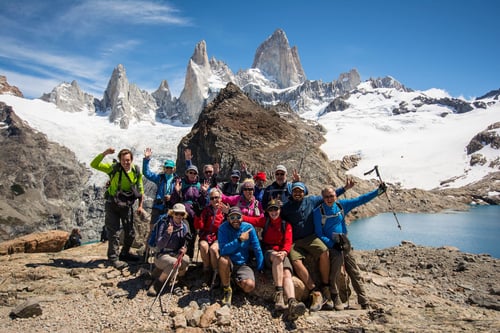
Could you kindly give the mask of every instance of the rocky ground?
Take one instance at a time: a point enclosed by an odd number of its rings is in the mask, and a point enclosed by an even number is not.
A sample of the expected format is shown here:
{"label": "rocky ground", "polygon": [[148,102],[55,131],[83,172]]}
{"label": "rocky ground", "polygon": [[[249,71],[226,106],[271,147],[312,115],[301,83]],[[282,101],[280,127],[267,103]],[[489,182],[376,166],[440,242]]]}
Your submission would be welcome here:
{"label": "rocky ground", "polygon": [[[272,310],[272,304],[259,289],[255,294],[247,296],[237,292],[233,298],[233,306],[220,308],[218,295],[211,294],[202,286],[198,266],[190,267],[188,286],[176,294],[169,294],[161,296],[162,313],[159,300],[152,306],[154,299],[146,295],[145,285],[148,281],[146,271],[149,265],[137,265],[120,272],[106,265],[106,243],[95,243],[55,253],[16,254],[0,256],[2,270],[0,274],[0,332],[163,332],[167,331],[192,332],[310,332],[500,332],[500,261],[488,255],[475,255],[463,253],[454,248],[433,248],[404,243],[398,247],[371,251],[357,251],[358,262],[367,281],[367,288],[374,305],[372,310],[356,310],[356,296],[351,294],[348,310],[309,313],[292,323]],[[18,307],[27,301],[32,303],[22,312]],[[22,317],[30,311],[33,316],[26,318],[14,317],[13,312]]]}

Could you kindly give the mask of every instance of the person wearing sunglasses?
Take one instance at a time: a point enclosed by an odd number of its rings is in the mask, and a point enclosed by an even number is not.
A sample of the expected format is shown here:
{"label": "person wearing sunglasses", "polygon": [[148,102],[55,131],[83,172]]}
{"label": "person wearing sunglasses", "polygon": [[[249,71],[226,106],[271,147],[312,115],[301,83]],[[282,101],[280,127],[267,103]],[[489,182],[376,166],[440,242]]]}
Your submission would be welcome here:
{"label": "person wearing sunglasses", "polygon": [[[266,187],[262,196],[262,205],[264,209],[267,209],[268,201],[275,199],[281,201],[283,205],[287,202],[292,193],[291,187],[293,182],[297,182],[300,181],[300,176],[295,169],[293,171],[292,178],[292,182],[287,181],[287,168],[283,165],[278,165],[275,170],[274,174],[275,178],[274,182],[270,185]],[[307,193],[307,186],[305,192]]]}
{"label": "person wearing sunglasses", "polygon": [[[187,219],[190,229],[194,231],[194,218],[196,214],[194,207],[204,207],[206,202],[206,193],[198,180],[198,169],[195,165],[191,165],[186,169],[184,178],[176,178],[173,192],[170,199],[170,204],[180,203],[184,204],[188,215]],[[192,239],[188,243],[188,247],[187,254],[193,262],[196,235],[193,235]],[[196,210],[202,211],[197,208]]]}
{"label": "person wearing sunglasses", "polygon": [[[256,198],[254,195],[255,184],[252,178],[248,178],[241,184],[240,193],[241,194],[229,196],[222,193],[222,202],[230,206],[238,206],[242,213],[243,217],[243,221],[250,223],[255,227],[259,227],[262,228],[264,221],[264,210],[261,203]],[[227,213],[227,208],[225,208],[223,212]]]}
{"label": "person wearing sunglasses", "polygon": [[[333,309],[330,295],[329,283],[330,265],[328,247],[316,236],[315,231],[313,217],[313,210],[324,201],[322,195],[306,195],[306,187],[304,183],[300,182],[294,182],[291,187],[292,189],[292,195],[282,207],[280,216],[292,225],[293,243],[289,256],[295,273],[299,277],[310,292],[311,303],[310,308],[312,312],[321,310],[323,306],[327,309]],[[318,259],[321,286],[318,286],[311,276],[307,268],[304,264],[304,259],[311,256]],[[342,194],[353,186],[354,182],[348,178],[344,187],[341,187],[336,190],[338,196]]]}
{"label": "person wearing sunglasses", "polygon": [[[295,287],[292,279],[293,269],[290,261],[288,255],[292,246],[292,229],[291,225],[280,217],[281,205],[280,201],[276,200],[271,200],[268,205],[266,212],[267,214],[264,227],[262,233],[262,248],[264,252],[264,261],[266,266],[272,270],[273,281],[276,291],[274,297],[275,304],[274,308],[278,311],[283,311],[288,309],[288,319],[295,320],[306,312],[306,305],[295,298]],[[287,298],[286,303],[284,298],[285,294]]]}
{"label": "person wearing sunglasses", "polygon": [[186,219],[188,215],[186,208],[182,203],[177,203],[167,213],[161,216],[162,222],[159,226],[156,243],[158,250],[154,260],[155,267],[161,271],[160,276],[152,283],[147,292],[147,296],[157,296],[168,277],[179,257],[182,256],[177,277],[181,278],[185,275],[189,265],[189,258],[184,255],[187,251],[187,246],[191,236]]}
{"label": "person wearing sunglasses", "polygon": [[231,306],[232,298],[231,276],[237,284],[245,293],[250,293],[255,287],[255,275],[253,269],[249,266],[250,258],[250,249],[255,256],[257,265],[256,269],[260,272],[263,270],[264,260],[257,233],[252,225],[242,220],[242,213],[239,207],[234,206],[229,209],[226,221],[219,227],[218,234],[218,239],[220,250],[220,254],[218,266],[223,293],[222,306]]}
{"label": "person wearing sunglasses", "polygon": [[143,175],[150,181],[156,184],[156,191],[155,198],[151,212],[150,227],[150,231],[151,231],[159,216],[167,212],[170,207],[171,209],[170,198],[173,191],[175,182],[174,180],[177,176],[175,172],[175,162],[169,159],[164,162],[163,167],[163,171],[158,173],[151,170],[150,164],[152,153],[152,149],[148,147],[144,150],[143,165]]}
{"label": "person wearing sunglasses", "polygon": [[204,278],[204,282],[212,287],[218,272],[219,245],[217,239],[217,233],[220,226],[224,220],[224,214],[222,210],[222,192],[217,188],[213,188],[208,191],[209,205],[205,206],[200,215],[196,215],[194,219],[194,226],[197,231],[199,239],[198,247],[202,261]]}
{"label": "person wearing sunglasses", "polygon": [[355,198],[338,200],[336,190],[331,186],[325,187],[322,191],[323,202],[313,210],[313,218],[316,236],[320,238],[329,249],[330,267],[330,289],[332,302],[332,306],[338,311],[343,310],[344,306],[339,296],[339,287],[337,283],[342,266],[345,266],[345,270],[350,278],[354,289],[358,297],[358,303],[362,309],[370,309],[369,303],[361,274],[354,257],[352,256],[351,245],[347,235],[347,229],[345,217],[352,209],[365,204],[382,194],[386,191],[386,185],[382,182],[378,188]]}

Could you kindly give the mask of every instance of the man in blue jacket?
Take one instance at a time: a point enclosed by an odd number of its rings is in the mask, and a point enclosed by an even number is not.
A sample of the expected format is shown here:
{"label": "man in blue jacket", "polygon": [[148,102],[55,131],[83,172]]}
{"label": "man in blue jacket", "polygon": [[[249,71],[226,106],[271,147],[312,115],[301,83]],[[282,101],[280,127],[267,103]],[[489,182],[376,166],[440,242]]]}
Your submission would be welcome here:
{"label": "man in blue jacket", "polygon": [[[313,216],[313,209],[319,205],[323,199],[322,195],[316,196],[306,196],[306,187],[304,183],[300,182],[294,182],[291,187],[292,189],[292,194],[288,201],[283,206],[281,210],[281,217],[292,225],[293,239],[293,244],[289,255],[294,271],[310,291],[311,302],[310,311],[320,311],[324,304],[326,309],[333,309],[333,303],[330,296],[329,280],[330,264],[328,249],[324,243],[316,236],[314,227]],[[319,257],[319,269],[322,283],[321,290],[314,282],[303,262],[307,256]],[[336,190],[338,196],[349,190],[354,184],[353,180],[348,179],[345,186]]]}
{"label": "man in blue jacket", "polygon": [[314,209],[313,216],[315,232],[316,234],[330,250],[330,260],[331,272],[330,276],[331,290],[331,294],[335,309],[339,311],[345,309],[338,294],[339,290],[337,280],[343,264],[345,265],[345,269],[351,280],[354,289],[358,296],[358,302],[363,309],[370,309],[362,278],[359,269],[354,258],[351,253],[350,241],[347,237],[347,229],[345,221],[345,217],[351,210],[372,200],[386,191],[386,185],[381,182],[379,188],[355,198],[337,200],[337,194],[333,187],[329,186],[322,190],[323,203]]}
{"label": "man in blue jacket", "polygon": [[256,257],[258,271],[262,271],[264,266],[264,259],[257,234],[253,226],[249,223],[242,221],[242,213],[239,207],[234,206],[229,209],[227,220],[218,228],[218,239],[220,251],[220,255],[218,263],[218,269],[224,293],[222,303],[222,305],[230,306],[232,298],[231,277],[232,274],[238,286],[246,293],[251,292],[255,287],[255,276],[253,270],[248,264],[250,260],[250,248]]}

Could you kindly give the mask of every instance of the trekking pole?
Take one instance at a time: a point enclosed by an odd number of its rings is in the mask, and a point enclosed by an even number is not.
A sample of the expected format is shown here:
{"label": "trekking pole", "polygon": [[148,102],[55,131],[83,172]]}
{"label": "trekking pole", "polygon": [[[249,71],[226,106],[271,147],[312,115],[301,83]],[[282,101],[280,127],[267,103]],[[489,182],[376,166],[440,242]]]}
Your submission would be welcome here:
{"label": "trekking pole", "polygon": [[[387,188],[384,192],[388,201],[389,205],[390,208],[397,223],[397,227],[402,231],[401,226],[398,219],[392,204],[387,192]],[[380,175],[377,164],[376,166],[375,164],[374,168],[364,173],[365,176],[371,174],[374,170],[376,173],[376,174],[379,179],[381,183],[384,183]]]}
{"label": "trekking pole", "polygon": [[[167,297],[167,302],[169,301],[173,293],[174,288],[178,274],[182,259],[182,258],[184,254],[181,253],[178,257],[178,258],[172,270],[173,272],[175,269],[174,277],[173,275],[173,279],[171,282],[171,289],[169,294]],[[163,305],[160,297],[160,308],[162,313],[166,313],[167,312],[163,309]]]}
{"label": "trekking pole", "polygon": [[161,303],[161,299],[160,297],[168,282],[179,262],[180,262],[178,258],[177,260],[174,264],[174,265],[167,278],[164,282],[161,289],[160,290],[154,300],[149,309],[148,315],[149,317],[150,311],[151,313],[152,308],[158,299],[160,299],[160,303]]}

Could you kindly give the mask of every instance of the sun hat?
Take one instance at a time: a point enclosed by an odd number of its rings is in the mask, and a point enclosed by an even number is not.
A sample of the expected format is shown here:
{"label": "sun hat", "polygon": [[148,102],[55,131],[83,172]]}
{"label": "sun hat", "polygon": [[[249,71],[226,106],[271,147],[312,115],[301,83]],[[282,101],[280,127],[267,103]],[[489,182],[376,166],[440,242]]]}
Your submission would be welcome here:
{"label": "sun hat", "polygon": [[281,202],[278,200],[272,199],[274,200],[270,200],[269,202],[266,210],[270,210],[270,208],[274,207],[280,209],[281,206]]}
{"label": "sun hat", "polygon": [[174,215],[174,213],[182,213],[184,214],[184,218],[188,217],[186,216],[188,215],[185,207],[184,204],[180,203],[176,203],[169,211],[169,215]]}

